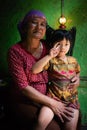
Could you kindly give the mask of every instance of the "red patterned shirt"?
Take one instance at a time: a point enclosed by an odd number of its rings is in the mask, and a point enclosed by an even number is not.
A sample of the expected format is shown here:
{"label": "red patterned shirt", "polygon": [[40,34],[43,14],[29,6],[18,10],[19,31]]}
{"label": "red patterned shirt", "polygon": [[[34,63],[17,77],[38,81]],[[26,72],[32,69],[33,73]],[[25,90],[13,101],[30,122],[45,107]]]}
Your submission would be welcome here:
{"label": "red patterned shirt", "polygon": [[46,83],[48,82],[48,78],[47,71],[44,71],[38,74],[33,74],[31,71],[31,69],[34,63],[38,61],[38,60],[46,55],[46,52],[45,43],[41,44],[43,45],[43,49],[41,57],[38,59],[37,59],[33,56],[27,51],[24,49],[21,43],[17,43],[11,47],[8,52],[8,56],[9,70],[13,79],[15,84],[19,90],[20,90],[28,86],[29,85],[33,87],[39,91],[40,92],[44,94],[46,94]]}

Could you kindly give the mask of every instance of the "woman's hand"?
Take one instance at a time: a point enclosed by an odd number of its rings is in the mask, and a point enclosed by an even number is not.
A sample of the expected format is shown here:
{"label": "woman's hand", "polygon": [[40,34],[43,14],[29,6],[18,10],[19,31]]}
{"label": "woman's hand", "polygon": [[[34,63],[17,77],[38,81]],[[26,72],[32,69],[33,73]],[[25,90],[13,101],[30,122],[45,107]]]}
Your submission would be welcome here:
{"label": "woman's hand", "polygon": [[71,120],[71,119],[73,116],[73,111],[74,113],[73,108],[65,106],[67,105],[59,101],[57,101],[53,99],[52,98],[51,106],[52,111],[53,109],[54,114],[55,114],[59,117],[62,122],[64,122],[64,119]]}
{"label": "woman's hand", "polygon": [[72,78],[70,83],[68,87],[69,90],[71,91],[75,89],[79,86],[80,82],[80,78],[78,73],[77,75],[76,75]]}
{"label": "woman's hand", "polygon": [[79,85],[80,81],[80,79],[79,75],[80,74],[76,75],[71,79],[71,84],[74,85]]}
{"label": "woman's hand", "polygon": [[80,82],[80,78],[79,75],[80,74],[76,75],[71,79],[70,88],[71,89],[73,89],[79,86]]}

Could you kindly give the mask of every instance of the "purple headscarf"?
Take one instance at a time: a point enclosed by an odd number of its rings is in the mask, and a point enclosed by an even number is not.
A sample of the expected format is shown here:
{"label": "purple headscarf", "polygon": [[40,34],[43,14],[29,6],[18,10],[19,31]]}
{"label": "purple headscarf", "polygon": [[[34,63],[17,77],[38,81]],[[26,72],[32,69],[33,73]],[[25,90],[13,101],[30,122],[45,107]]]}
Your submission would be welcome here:
{"label": "purple headscarf", "polygon": [[46,18],[44,14],[40,11],[36,10],[33,10],[29,11],[27,15],[24,17],[26,18],[35,16],[33,17],[37,16],[35,17],[41,17],[46,20]]}
{"label": "purple headscarf", "polygon": [[45,16],[41,11],[35,10],[30,10],[25,16],[23,20],[19,22],[17,27],[18,27],[19,32],[21,36],[21,38],[23,41],[26,37],[26,33],[28,24],[30,19],[34,17],[40,17],[44,19],[46,22],[46,17]]}

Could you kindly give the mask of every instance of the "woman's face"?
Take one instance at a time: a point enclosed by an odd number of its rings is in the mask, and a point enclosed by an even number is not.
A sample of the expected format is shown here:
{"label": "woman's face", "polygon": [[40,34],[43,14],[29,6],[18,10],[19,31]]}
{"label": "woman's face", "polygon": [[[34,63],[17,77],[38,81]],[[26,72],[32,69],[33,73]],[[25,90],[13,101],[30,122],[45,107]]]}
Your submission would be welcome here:
{"label": "woman's face", "polygon": [[27,37],[32,38],[38,39],[42,39],[44,37],[46,30],[46,20],[41,17],[34,17],[30,19],[28,27]]}
{"label": "woman's face", "polygon": [[[70,41],[65,39],[65,38],[61,41],[56,43],[57,45],[57,46],[59,49],[60,50],[58,56],[60,57],[65,56],[68,52],[70,48]],[[60,47],[58,47],[58,46],[59,46]]]}

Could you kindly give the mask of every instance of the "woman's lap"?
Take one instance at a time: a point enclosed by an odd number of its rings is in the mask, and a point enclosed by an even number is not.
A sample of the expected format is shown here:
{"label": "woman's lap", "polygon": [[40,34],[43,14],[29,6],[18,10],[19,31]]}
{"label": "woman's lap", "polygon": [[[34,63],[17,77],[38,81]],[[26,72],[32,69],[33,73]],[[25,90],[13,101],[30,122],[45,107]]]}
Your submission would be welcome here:
{"label": "woman's lap", "polygon": [[[31,128],[31,130],[32,130],[37,120],[38,115],[40,108],[40,106],[36,106],[35,104],[33,105],[29,104],[25,104],[19,103],[21,104],[11,104],[9,108],[11,108],[9,110],[12,120],[13,118],[16,122],[17,123],[23,127],[25,126],[26,128],[24,129]],[[54,119],[53,119],[48,126],[46,130],[60,130],[60,128],[58,122]]]}
{"label": "woman's lap", "polygon": [[[17,104],[10,104],[9,111],[11,116],[13,120],[15,120],[17,124],[18,124],[22,127],[25,127],[25,130],[29,129],[33,130],[33,128],[37,120],[38,115],[40,108],[41,107],[36,105],[38,104],[32,104],[34,105],[30,104],[26,103],[28,104],[26,104],[21,103]],[[50,123],[46,129],[47,130],[61,130],[61,128],[63,125],[63,123],[62,125],[57,117],[55,117]]]}

